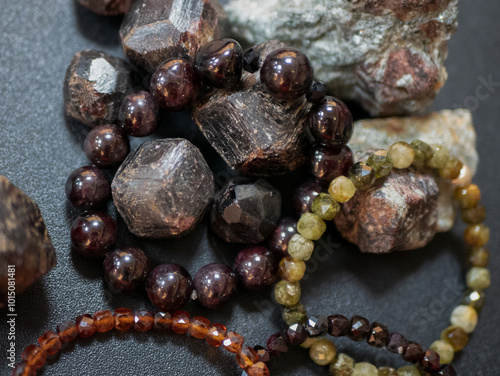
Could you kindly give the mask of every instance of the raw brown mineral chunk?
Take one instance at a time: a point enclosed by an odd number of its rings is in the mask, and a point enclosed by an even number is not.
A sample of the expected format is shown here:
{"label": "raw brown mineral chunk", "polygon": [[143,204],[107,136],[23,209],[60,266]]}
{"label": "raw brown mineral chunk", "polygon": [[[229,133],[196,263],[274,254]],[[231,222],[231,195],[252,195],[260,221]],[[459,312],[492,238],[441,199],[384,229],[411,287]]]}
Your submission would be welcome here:
{"label": "raw brown mineral chunk", "polygon": [[93,12],[101,15],[105,15],[109,16],[123,14],[127,12],[130,8],[135,0],[78,0],[80,4],[87,8]]}

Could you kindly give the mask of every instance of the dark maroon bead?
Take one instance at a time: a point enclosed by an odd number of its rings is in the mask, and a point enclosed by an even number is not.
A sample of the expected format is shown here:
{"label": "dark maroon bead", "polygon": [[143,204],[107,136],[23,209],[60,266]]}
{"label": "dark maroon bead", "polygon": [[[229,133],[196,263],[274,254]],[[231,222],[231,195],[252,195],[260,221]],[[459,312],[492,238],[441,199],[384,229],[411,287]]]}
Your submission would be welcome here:
{"label": "dark maroon bead", "polygon": [[121,128],[112,124],[103,125],[93,128],[88,134],[84,142],[84,151],[88,159],[97,166],[103,168],[110,168],[118,166],[124,161],[128,154],[130,149],[130,145],[128,137]]}
{"label": "dark maroon bead", "polygon": [[195,58],[195,65],[200,75],[202,80],[206,85],[217,88],[228,89],[236,85],[240,80],[243,70],[243,54],[242,49],[239,43],[233,39],[227,38],[212,41],[205,44],[197,51]]}
{"label": "dark maroon bead", "polygon": [[268,351],[263,347],[259,345],[255,345],[257,346],[254,346],[254,349],[257,353],[259,357],[259,360],[265,363],[269,362],[270,358],[270,355]]}
{"label": "dark maroon bead", "polygon": [[208,308],[215,308],[230,299],[236,290],[237,279],[235,273],[228,265],[214,263],[206,265],[199,270],[196,275],[194,281],[194,287],[196,290],[197,299],[200,304]]}
{"label": "dark maroon bead", "polygon": [[298,50],[293,48],[281,48],[268,54],[260,70],[260,79],[269,93],[275,97],[282,100],[291,100],[296,99],[307,93],[311,86],[314,74],[314,72],[308,57]]}
{"label": "dark maroon bead", "polygon": [[310,181],[303,184],[296,188],[293,198],[293,202],[294,208],[299,215],[306,213],[311,211],[312,204],[314,200],[318,195],[324,191],[321,185],[316,181]]}
{"label": "dark maroon bead", "polygon": [[244,52],[243,57],[243,66],[246,71],[250,73],[254,73],[258,71],[260,69],[261,63],[261,54],[252,48],[250,48]]}
{"label": "dark maroon bead", "polygon": [[391,352],[397,354],[403,355],[405,350],[408,345],[408,342],[404,336],[399,333],[390,333],[388,342],[386,348]]}
{"label": "dark maroon bead", "polygon": [[347,106],[341,100],[329,96],[324,98],[321,102],[312,107],[309,119],[309,124],[311,132],[314,138],[323,143],[334,145],[344,144],[348,143],[352,136],[353,130],[353,118]]}
{"label": "dark maroon bead", "polygon": [[145,281],[149,267],[149,260],[143,251],[139,248],[129,246],[113,250],[107,255],[104,262],[104,277],[110,287],[117,292],[120,291],[129,291],[134,289]]}
{"label": "dark maroon bead", "polygon": [[147,292],[151,302],[162,311],[173,311],[179,309],[189,301],[193,288],[193,284],[191,276],[182,266],[175,264],[164,264],[155,268],[148,278],[147,283]]}
{"label": "dark maroon bead", "polygon": [[434,372],[439,370],[440,368],[440,357],[438,353],[431,349],[425,351],[424,355],[420,363],[424,370],[428,372]]}
{"label": "dark maroon bead", "polygon": [[278,253],[282,257],[288,256],[287,248],[290,240],[297,232],[297,221],[292,218],[282,218],[280,220],[275,228],[268,238],[268,248],[272,251]]}
{"label": "dark maroon bead", "polygon": [[239,252],[235,260],[234,268],[243,284],[246,288],[256,290],[272,284],[277,279],[278,265],[278,259],[266,248],[256,246],[258,247],[249,247]]}
{"label": "dark maroon bead", "polygon": [[309,336],[307,331],[305,327],[301,324],[300,323],[297,323],[290,325],[287,329],[285,334],[286,338],[290,344],[295,345],[299,345],[303,343]]}
{"label": "dark maroon bead", "polygon": [[271,335],[267,341],[267,349],[271,357],[276,357],[288,351],[288,345],[285,339],[280,333],[276,333],[276,334]]}
{"label": "dark maroon bead", "polygon": [[107,214],[102,212],[87,213],[75,219],[71,228],[71,240],[74,249],[85,257],[102,257],[113,247],[116,242],[117,232],[116,224],[113,218]]}
{"label": "dark maroon bead", "polygon": [[361,341],[367,338],[370,334],[371,330],[369,321],[365,318],[360,316],[352,316],[350,324],[350,328],[348,336],[351,340],[357,341]]}
{"label": "dark maroon bead", "polygon": [[370,346],[379,347],[385,347],[388,342],[389,336],[389,332],[386,326],[383,325],[379,323],[374,322],[371,326],[371,331],[369,337],[367,338],[367,342]]}
{"label": "dark maroon bead", "polygon": [[92,166],[85,166],[77,169],[72,172],[66,181],[65,190],[66,195],[69,201],[75,208],[85,210],[98,208],[104,205],[110,197],[111,193],[111,183],[103,171],[96,167]]}
{"label": "dark maroon bead", "polygon": [[311,86],[311,87],[306,95],[306,98],[309,102],[314,103],[319,103],[325,98],[326,94],[326,88],[323,82],[318,81],[314,81]]}
{"label": "dark maroon bead", "polygon": [[161,65],[157,69],[152,76],[150,86],[150,91],[161,107],[165,108],[170,111],[181,111],[189,108],[195,100],[199,92],[200,81],[198,73],[190,62],[182,58],[173,58],[166,61]]}
{"label": "dark maroon bead", "polygon": [[414,342],[410,342],[404,350],[403,359],[409,362],[415,363],[419,362],[423,359],[424,355],[423,347],[419,344]]}
{"label": "dark maroon bead", "polygon": [[118,123],[124,130],[128,134],[135,137],[142,137],[147,136],[155,132],[158,126],[159,108],[158,103],[151,93],[143,90],[128,95],[122,100],[120,108],[118,112]]}
{"label": "dark maroon bead", "polygon": [[328,330],[329,334],[335,337],[347,336],[349,333],[351,325],[350,324],[350,320],[344,316],[340,315],[332,315],[327,317],[328,323]]}
{"label": "dark maroon bead", "polygon": [[352,150],[347,145],[335,146],[329,146],[318,142],[313,145],[310,159],[311,171],[312,173],[320,183],[327,185],[338,176],[347,175],[349,169],[354,163]]}
{"label": "dark maroon bead", "polygon": [[440,370],[435,373],[432,374],[432,376],[457,376],[457,374],[453,366],[451,365],[444,365]]}
{"label": "dark maroon bead", "polygon": [[320,315],[316,316],[310,316],[307,320],[305,326],[305,328],[308,333],[310,337],[318,337],[323,335],[324,334],[328,331],[328,322],[327,317]]}

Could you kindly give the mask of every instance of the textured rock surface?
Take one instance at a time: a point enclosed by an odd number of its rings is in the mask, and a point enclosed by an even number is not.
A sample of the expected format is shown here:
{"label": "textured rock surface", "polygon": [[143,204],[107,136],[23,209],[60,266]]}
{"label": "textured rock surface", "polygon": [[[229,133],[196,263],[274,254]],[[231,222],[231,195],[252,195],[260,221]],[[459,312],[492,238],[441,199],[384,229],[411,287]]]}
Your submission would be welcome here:
{"label": "textured rock surface", "polygon": [[226,16],[218,0],[138,0],[126,15],[120,29],[120,35],[123,47],[126,54],[132,62],[150,72],[154,71],[159,64],[172,57],[181,57],[188,55],[193,59],[197,49],[206,42],[218,37],[221,20]]}
{"label": "textured rock surface", "polygon": [[447,53],[446,43],[456,29],[457,0],[389,0],[385,1],[363,0],[297,0],[292,2],[285,0],[256,0],[249,6],[246,0],[229,0],[225,8],[232,26],[232,34],[253,44],[264,40],[276,38],[289,45],[300,49],[309,56],[315,69],[317,78],[325,82],[332,93],[342,98],[357,101],[373,115],[391,115],[421,111],[430,105],[436,93],[443,85],[447,77],[444,63]]}
{"label": "textured rock surface", "polygon": [[160,139],[145,142],[135,151],[129,155],[117,172],[112,184],[112,193],[114,202],[118,210],[131,232],[138,236],[153,238],[179,237],[192,230],[201,219],[213,198],[214,192],[213,175],[199,150],[186,139]]}
{"label": "textured rock surface", "polygon": [[103,15],[117,15],[126,13],[130,8],[135,0],[78,0],[79,3],[95,13]]}
{"label": "textured rock surface", "polygon": [[74,58],[67,69],[63,88],[64,94],[65,110],[67,115],[91,127],[115,122],[120,104],[123,98],[132,87],[131,74],[131,67],[123,60],[98,51],[90,50],[85,50],[75,54]]}
{"label": "textured rock surface", "polygon": [[56,254],[37,204],[10,182],[7,178],[0,176],[0,263],[1,267],[0,272],[0,308],[7,304],[8,280],[9,280],[7,265],[15,265],[16,294],[20,294],[36,281],[56,266]]}
{"label": "textured rock surface", "polygon": [[[216,90],[208,93],[194,105],[194,117],[200,129],[211,144],[229,165],[245,174],[258,175],[273,175],[286,173],[294,170],[305,161],[306,136],[304,124],[306,111],[309,107],[304,97],[291,102],[281,102],[267,94],[260,81],[259,72],[252,74],[244,71],[240,84],[229,90]],[[262,60],[268,53],[285,46],[277,41],[270,41],[253,48],[261,53]]]}
{"label": "textured rock surface", "polygon": [[211,227],[214,232],[227,242],[242,243],[251,243],[256,244],[265,240],[275,227],[280,217],[281,211],[281,197],[280,192],[264,180],[260,180],[253,182],[249,180],[240,178],[230,180],[228,184],[216,195],[212,208],[211,215]]}

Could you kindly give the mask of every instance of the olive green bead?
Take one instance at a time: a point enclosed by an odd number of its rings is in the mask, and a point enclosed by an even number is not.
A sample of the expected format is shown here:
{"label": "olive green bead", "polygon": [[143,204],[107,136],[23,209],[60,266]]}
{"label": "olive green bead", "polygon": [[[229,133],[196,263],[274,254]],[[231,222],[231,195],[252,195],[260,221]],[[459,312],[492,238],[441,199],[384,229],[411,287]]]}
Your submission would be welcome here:
{"label": "olive green bead", "polygon": [[313,213],[317,215],[320,218],[324,220],[333,220],[335,216],[339,213],[341,208],[339,203],[329,194],[324,193],[320,193],[314,200],[312,205],[312,209]]}
{"label": "olive green bead", "polygon": [[402,367],[397,370],[399,376],[420,376],[420,374],[419,369],[415,366],[404,366],[406,367]]}
{"label": "olive green bead", "polygon": [[447,364],[451,363],[454,357],[454,353],[455,353],[453,346],[447,342],[443,340],[436,340],[431,344],[430,349],[431,349],[437,352],[440,357],[440,364]]}
{"label": "olive green bead", "polygon": [[444,329],[441,333],[441,339],[449,343],[453,347],[455,352],[461,351],[468,343],[468,334],[460,327],[452,325]]}
{"label": "olive green bead", "polygon": [[437,169],[443,168],[449,160],[450,158],[450,154],[449,150],[445,147],[441,145],[436,144],[432,144],[430,145],[431,147],[433,152],[433,156],[428,163],[428,166]]}
{"label": "olive green bead", "polygon": [[381,178],[388,175],[392,170],[394,165],[392,159],[388,156],[388,152],[385,150],[379,150],[372,154],[367,160],[367,162],[373,169],[377,178]]}
{"label": "olive green bead", "polygon": [[467,226],[464,232],[464,239],[467,244],[475,246],[481,246],[485,245],[489,241],[490,235],[490,229],[482,223],[480,224]]}
{"label": "olive green bead", "polygon": [[463,222],[467,224],[479,224],[483,222],[485,220],[486,216],[486,208],[482,205],[480,204],[475,207],[468,209],[462,209],[461,212],[461,217]]}
{"label": "olive green bead", "polygon": [[489,270],[483,267],[471,267],[467,273],[466,278],[466,282],[468,287],[472,289],[480,290],[484,290],[488,288],[491,283],[491,278]]}
{"label": "olive green bead", "polygon": [[348,173],[349,177],[353,183],[356,188],[360,190],[364,190],[372,186],[376,179],[375,173],[372,167],[368,163],[362,162],[358,162],[351,166]]}
{"label": "olive green bead", "polygon": [[478,315],[475,309],[469,306],[463,305],[458,305],[453,311],[451,315],[450,321],[453,326],[457,326],[463,329],[468,334],[473,332],[477,324],[478,320]]}
{"label": "olive green bead", "polygon": [[291,306],[286,306],[283,308],[282,317],[284,321],[288,326],[292,325],[296,323],[304,324],[307,319],[307,312],[305,307],[300,301],[296,304]]}
{"label": "olive green bead", "polygon": [[282,279],[292,282],[296,282],[300,281],[303,277],[305,273],[306,269],[306,265],[304,261],[291,258],[292,257],[283,257],[279,264],[279,272]]}
{"label": "olive green bead", "polygon": [[399,376],[396,369],[391,367],[379,367],[378,370],[378,376]]}
{"label": "olive green bead", "polygon": [[352,376],[378,376],[378,371],[377,367],[367,362],[361,362],[356,364],[354,368],[354,373],[353,371]]}
{"label": "olive green bead", "polygon": [[287,249],[288,253],[293,259],[302,260],[306,261],[309,260],[314,250],[314,242],[306,238],[299,234],[295,234],[290,240]]}
{"label": "olive green bead", "polygon": [[467,261],[470,266],[475,267],[487,267],[489,263],[490,257],[490,252],[486,249],[484,247],[480,246],[481,247],[474,247],[470,248],[467,252]]}
{"label": "olive green bead", "polygon": [[316,240],[320,239],[326,230],[326,225],[324,221],[314,213],[304,213],[300,218],[297,224],[297,230],[299,234],[308,239],[312,240]]}
{"label": "olive green bead", "polygon": [[461,305],[465,305],[473,307],[477,312],[481,311],[484,306],[485,302],[485,295],[484,291],[473,289],[467,289],[462,296],[461,302],[460,303]]}
{"label": "olive green bead", "polygon": [[458,178],[463,167],[463,162],[462,162],[457,158],[451,158],[446,162],[445,166],[440,169],[439,168],[439,173],[443,178],[451,180]]}
{"label": "olive green bead", "polygon": [[292,306],[298,303],[300,299],[301,294],[301,290],[300,283],[296,282],[292,282],[283,280],[277,283],[275,287],[274,292],[275,299],[279,304],[287,306]]}
{"label": "olive green bead", "polygon": [[388,152],[389,157],[392,159],[395,168],[404,169],[410,167],[414,160],[415,152],[413,148],[406,142],[401,141],[393,144],[389,147]]}
{"label": "olive green bead", "polygon": [[339,353],[336,358],[331,364],[329,370],[331,376],[352,376],[354,370],[355,362],[353,358],[344,353]]}
{"label": "olive green bead", "polygon": [[311,359],[317,364],[321,366],[325,366],[333,362],[335,358],[337,353],[337,349],[335,345],[328,339],[323,338],[313,344],[310,348],[309,354]]}
{"label": "olive green bead", "polygon": [[478,204],[481,198],[481,193],[479,187],[475,184],[471,184],[465,187],[457,187],[454,192],[454,197],[462,209],[470,209],[475,208]]}
{"label": "olive green bead", "polygon": [[418,167],[422,167],[426,165],[432,158],[434,153],[430,145],[420,140],[413,140],[410,145],[411,145],[414,151],[414,158],[413,165]]}
{"label": "olive green bead", "polygon": [[348,178],[344,176],[339,176],[332,181],[329,187],[328,191],[335,200],[340,203],[345,203],[353,197],[356,192],[356,188],[353,182]]}

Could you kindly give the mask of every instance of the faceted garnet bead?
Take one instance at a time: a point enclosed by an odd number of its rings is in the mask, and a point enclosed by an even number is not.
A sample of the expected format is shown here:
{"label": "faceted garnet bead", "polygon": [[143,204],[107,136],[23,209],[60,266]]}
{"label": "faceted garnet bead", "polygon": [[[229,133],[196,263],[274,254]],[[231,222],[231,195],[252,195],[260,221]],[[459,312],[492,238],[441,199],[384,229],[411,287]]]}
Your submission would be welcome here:
{"label": "faceted garnet bead", "polygon": [[200,83],[200,79],[196,70],[190,62],[182,58],[172,58],[160,65],[152,76],[150,84],[150,91],[161,107],[171,111],[180,111],[188,109],[193,103],[198,95]]}
{"label": "faceted garnet bead", "polygon": [[118,114],[118,125],[122,127],[125,132],[130,135],[136,137],[142,137],[147,136],[155,132],[158,126],[159,111],[159,107],[158,103],[151,93],[143,90],[127,95],[122,102]]}
{"label": "faceted garnet bead", "polygon": [[260,72],[260,78],[265,87],[270,94],[281,100],[292,100],[298,98],[307,93],[312,83],[314,72],[308,57],[298,50],[291,48],[282,48],[269,53],[262,65]]}
{"label": "faceted garnet bead", "polygon": [[188,332],[190,327],[190,315],[188,312],[184,311],[175,311],[172,317],[172,331],[177,334],[184,334]]}
{"label": "faceted garnet bead", "polygon": [[240,367],[244,369],[251,366],[256,363],[259,362],[259,356],[257,353],[253,348],[249,347],[244,347],[237,353],[236,358],[236,360]]}
{"label": "faceted garnet bead", "polygon": [[306,95],[306,99],[310,102],[318,104],[322,102],[325,98],[326,94],[326,88],[323,82],[318,81],[314,81]]}
{"label": "faceted garnet bead", "polygon": [[34,369],[36,370],[44,366],[47,359],[47,355],[46,351],[39,346],[35,345],[29,345],[23,350],[22,355],[22,359]]}
{"label": "faceted garnet bead", "polygon": [[236,354],[240,351],[242,347],[244,342],[244,338],[236,332],[231,331],[226,334],[226,338],[223,341],[223,346],[228,352]]}
{"label": "faceted garnet bead", "polygon": [[50,356],[55,354],[58,353],[62,346],[62,342],[60,338],[57,334],[52,331],[47,331],[40,337],[38,339],[39,346]]}
{"label": "faceted garnet bead", "polygon": [[424,355],[424,352],[421,345],[417,343],[413,342],[410,342],[404,351],[403,358],[405,360],[409,362],[415,363],[419,362],[423,359]]}
{"label": "faceted garnet bead", "polygon": [[219,347],[222,345],[227,333],[226,327],[221,324],[215,323],[216,324],[212,324],[208,330],[207,334],[205,338],[206,342],[211,346],[215,347]]}
{"label": "faceted garnet bead", "polygon": [[308,333],[306,329],[303,325],[299,323],[295,323],[295,324],[290,325],[285,332],[286,338],[290,344],[295,345],[299,345],[303,343],[308,337]]}
{"label": "faceted garnet bead", "polygon": [[237,280],[234,271],[226,265],[214,263],[206,265],[199,270],[195,276],[194,281],[194,285],[198,302],[205,307],[210,308],[216,308],[221,304],[229,300],[236,291]]}
{"label": "faceted garnet bead", "polygon": [[249,247],[239,252],[235,260],[234,268],[244,286],[249,289],[253,290],[257,290],[270,285],[277,279],[278,273],[278,261],[274,254],[264,247]]}
{"label": "faceted garnet bead", "polygon": [[299,215],[305,213],[310,212],[312,208],[312,205],[315,199],[323,190],[322,186],[318,182],[314,181],[309,181],[301,185],[295,190],[293,198],[293,203],[295,210]]}
{"label": "faceted garnet bead", "polygon": [[154,325],[154,317],[152,313],[148,311],[142,310],[141,311],[137,311],[134,316],[134,329],[138,331],[148,331],[152,329]]}
{"label": "faceted garnet bead", "polygon": [[116,167],[124,161],[130,150],[130,143],[128,137],[120,127],[112,124],[108,124],[106,125],[102,125],[92,129],[87,135],[84,142],[84,150],[87,157],[92,163],[101,168],[111,168]]}
{"label": "faceted garnet bead", "polygon": [[200,47],[195,56],[195,65],[204,83],[209,86],[224,89],[228,89],[239,83],[243,70],[243,54],[242,49],[239,43],[232,39],[227,38],[212,41],[207,43]]}
{"label": "faceted garnet bead", "polygon": [[374,170],[368,163],[362,162],[358,162],[349,168],[349,177],[354,184],[356,188],[360,190],[364,190],[372,186],[376,179],[376,175]]}
{"label": "faceted garnet bead", "polygon": [[318,337],[324,335],[328,330],[328,320],[326,316],[318,315],[320,316],[310,316],[306,322],[305,327],[305,328],[308,333],[310,337]]}
{"label": "faceted garnet bead", "polygon": [[297,222],[295,219],[286,217],[279,220],[278,224],[268,237],[267,240],[268,248],[273,252],[277,252],[283,257],[287,256],[288,254],[287,250],[289,241],[297,232]]}
{"label": "faceted garnet bead", "polygon": [[345,104],[339,99],[332,97],[325,97],[321,102],[317,104],[312,108],[309,120],[309,124],[311,132],[314,138],[320,142],[333,145],[344,144],[348,143],[352,136],[353,130],[353,121],[351,113]]}
{"label": "faceted garnet bead", "polygon": [[188,330],[188,333],[193,337],[199,339],[205,339],[207,334],[210,327],[210,321],[207,319],[203,317],[199,316],[194,316],[190,321],[190,326]]}
{"label": "faceted garnet bead", "polygon": [[78,328],[75,322],[73,321],[68,321],[66,322],[58,325],[56,329],[59,336],[59,337],[63,343],[67,343],[73,341],[78,335]]}
{"label": "faceted garnet bead", "polygon": [[326,185],[330,184],[334,179],[342,175],[347,175],[349,168],[354,164],[352,150],[347,145],[335,146],[331,146],[319,143],[315,143],[312,148],[310,159],[311,172],[318,181],[323,184]]}
{"label": "faceted garnet bead", "polygon": [[344,316],[340,315],[332,315],[327,317],[328,325],[328,333],[334,337],[348,336],[350,329],[350,323],[349,319]]}
{"label": "faceted garnet bead", "polygon": [[431,349],[425,351],[424,355],[420,363],[424,370],[428,372],[434,372],[439,370],[440,368],[440,357],[438,353]]}
{"label": "faceted garnet bead", "polygon": [[379,347],[385,347],[388,342],[389,337],[389,333],[387,327],[381,324],[377,323],[372,323],[371,327],[371,331],[369,337],[367,338],[367,342],[370,346]]}
{"label": "faceted garnet bead", "polygon": [[133,312],[129,309],[125,308],[120,308],[115,310],[114,315],[114,324],[116,329],[119,330],[124,331],[128,330],[134,326],[134,316]]}
{"label": "faceted garnet bead", "polygon": [[128,246],[114,250],[107,255],[104,262],[104,277],[108,284],[115,292],[124,291],[129,291],[134,289],[144,282],[149,268],[149,261],[147,257],[140,248]]}
{"label": "faceted garnet bead", "polygon": [[73,171],[67,179],[65,187],[65,192],[68,199],[72,206],[78,209],[87,210],[101,207],[107,202],[111,195],[111,183],[105,174],[98,168],[91,166],[84,166]]}
{"label": "faceted garnet bead", "polygon": [[90,314],[86,314],[84,315],[78,316],[75,320],[76,325],[78,329],[78,333],[79,337],[83,338],[87,338],[91,336],[96,332],[96,328],[95,323],[93,318]]}
{"label": "faceted garnet bead", "polygon": [[355,341],[361,341],[369,337],[371,329],[369,321],[365,318],[360,316],[353,316],[350,321],[351,327],[348,336],[351,339]]}
{"label": "faceted garnet bead", "polygon": [[116,242],[117,234],[116,224],[113,218],[107,214],[102,212],[94,212],[85,214],[75,219],[71,228],[71,239],[74,249],[85,257],[103,257]]}
{"label": "faceted garnet bead", "polygon": [[112,313],[108,310],[102,310],[104,311],[99,311],[95,313],[94,313],[93,317],[96,329],[97,332],[101,333],[106,332],[112,330],[115,326],[115,319]]}
{"label": "faceted garnet bead", "polygon": [[457,374],[455,370],[452,365],[445,365],[447,366],[443,366],[440,370],[433,374],[433,376],[457,376]]}
{"label": "faceted garnet bead", "polygon": [[157,312],[154,317],[154,329],[159,330],[164,330],[171,329],[172,324],[173,320],[171,314],[167,312]]}
{"label": "faceted garnet bead", "polygon": [[397,354],[403,355],[405,350],[408,345],[408,342],[404,336],[398,333],[391,333],[389,336],[389,340],[386,346],[387,349],[391,352]]}
{"label": "faceted garnet bead", "polygon": [[280,333],[277,333],[272,335],[268,338],[266,346],[269,353],[271,357],[276,357],[288,351],[288,345],[285,339]]}
{"label": "faceted garnet bead", "polygon": [[258,71],[260,69],[261,63],[261,57],[260,53],[253,48],[250,48],[244,52],[243,57],[243,67],[246,71],[250,73],[254,73]]}
{"label": "faceted garnet bead", "polygon": [[148,278],[147,283],[147,291],[150,301],[161,310],[168,311],[173,311],[183,306],[189,301],[193,287],[192,279],[188,272],[181,266],[176,264],[164,264],[155,268]]}
{"label": "faceted garnet bead", "polygon": [[255,346],[254,345],[254,349],[257,353],[259,357],[260,362],[262,362],[266,363],[270,361],[270,356],[268,351],[263,347],[259,345]]}

